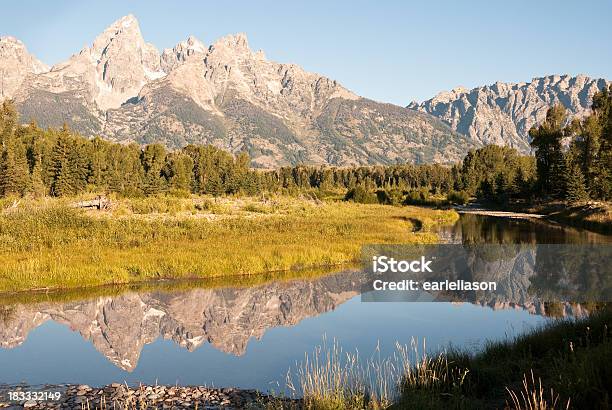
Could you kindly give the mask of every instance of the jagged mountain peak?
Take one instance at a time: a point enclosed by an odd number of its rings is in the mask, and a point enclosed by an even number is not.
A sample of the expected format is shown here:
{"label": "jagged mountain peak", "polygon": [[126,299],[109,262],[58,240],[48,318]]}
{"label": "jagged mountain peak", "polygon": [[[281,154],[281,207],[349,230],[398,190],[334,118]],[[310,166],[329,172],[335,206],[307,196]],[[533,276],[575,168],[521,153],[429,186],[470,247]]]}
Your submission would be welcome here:
{"label": "jagged mountain peak", "polygon": [[14,94],[19,88],[26,77],[31,74],[39,74],[48,71],[49,67],[29,53],[24,43],[12,36],[0,36],[0,101],[6,98],[12,98]]}
{"label": "jagged mountain peak", "polygon": [[22,45],[24,44],[19,40],[14,37],[10,36],[0,36],[0,43],[11,43],[15,44]]}
{"label": "jagged mountain peak", "polygon": [[10,49],[20,49],[25,48],[25,47],[24,43],[20,41],[20,40],[12,36],[0,36],[0,47],[7,50]]}
{"label": "jagged mountain peak", "polygon": [[246,33],[238,33],[234,34],[230,34],[220,38],[213,44],[213,48],[225,47],[227,48],[239,50],[248,50],[250,51],[248,39]]}
{"label": "jagged mountain peak", "polygon": [[118,19],[108,26],[104,31],[104,33],[112,33],[116,34],[125,33],[135,33],[141,36],[140,28],[139,23],[136,17],[132,14],[128,14]]}
{"label": "jagged mountain peak", "polygon": [[31,69],[32,73],[39,74],[48,71],[49,67],[31,54],[27,49],[24,43],[12,36],[0,36],[0,61],[3,61],[11,57],[15,58],[21,63],[28,65]]}
{"label": "jagged mountain peak", "polygon": [[231,65],[239,61],[250,60],[248,61],[255,59],[255,54],[250,48],[246,34],[242,33],[225,35],[214,42],[213,42],[208,51],[207,56],[207,61],[211,64]]}
{"label": "jagged mountain peak", "polygon": [[206,47],[203,42],[202,42],[194,36],[190,35],[186,41],[184,43],[186,47],[186,48],[196,51],[194,52],[199,52],[203,53],[206,51]]}
{"label": "jagged mountain peak", "polygon": [[124,41],[130,41],[136,46],[141,48],[145,46],[145,42],[141,32],[139,24],[136,18],[130,14],[119,19],[113,23],[100,34],[95,39],[90,49],[94,57],[100,59],[107,49],[114,42],[120,41],[119,38],[124,39]]}
{"label": "jagged mountain peak", "polygon": [[582,74],[574,76],[567,74],[552,74],[541,77],[535,77],[529,82],[496,82],[492,84],[476,87],[470,90],[463,88],[440,92],[431,99],[420,103],[412,103],[407,107],[434,115],[459,132],[482,144],[510,145],[525,153],[530,152],[528,130],[544,121],[548,108],[556,103],[566,106],[570,119],[582,117],[590,112],[592,96],[611,82],[601,78],[591,78]]}
{"label": "jagged mountain peak", "polygon": [[112,24],[109,27],[109,29],[123,29],[136,26],[139,24],[137,19],[134,15],[130,13],[122,17],[117,20]]}
{"label": "jagged mountain peak", "polygon": [[161,67],[167,74],[178,65],[192,58],[199,56],[203,57],[203,55],[207,52],[207,48],[204,43],[191,34],[186,40],[180,42],[172,48],[167,48],[163,50],[161,57]]}
{"label": "jagged mountain peak", "polygon": [[251,50],[247,36],[243,33],[233,34],[220,38],[207,47],[193,35],[160,54],[155,47],[145,42],[136,17],[129,15],[114,22],[79,53],[45,73],[30,76],[19,88],[16,102],[24,120],[36,119],[41,126],[60,126],[65,122],[84,135],[99,135],[115,141],[158,142],[177,149],[191,143],[212,144],[235,153],[246,151],[251,155],[253,165],[267,168],[300,163],[342,165],[404,162],[450,162],[461,158],[473,145],[463,136],[452,133],[449,127],[430,115],[418,114],[405,108],[367,100],[350,91],[334,80],[306,70],[295,64],[285,64],[267,60],[263,52]]}
{"label": "jagged mountain peak", "polygon": [[90,46],[86,47],[79,53],[73,56],[66,62],[54,66],[44,88],[51,88],[55,91],[78,91],[83,99],[95,103],[96,107],[103,111],[119,107],[128,100],[136,96],[147,82],[163,77],[165,73],[161,68],[159,51],[152,45],[145,42],[142,36],[138,22],[133,15],[127,15],[114,22],[97,37]]}

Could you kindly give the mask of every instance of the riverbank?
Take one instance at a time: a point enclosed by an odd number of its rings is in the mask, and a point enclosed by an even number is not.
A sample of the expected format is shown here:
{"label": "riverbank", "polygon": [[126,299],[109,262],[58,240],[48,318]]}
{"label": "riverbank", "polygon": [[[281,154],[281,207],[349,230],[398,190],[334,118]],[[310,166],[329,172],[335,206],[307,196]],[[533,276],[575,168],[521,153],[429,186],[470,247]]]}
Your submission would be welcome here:
{"label": "riverbank", "polygon": [[502,208],[494,204],[473,204],[466,206],[458,206],[454,208],[461,213],[471,213],[488,216],[505,217],[515,219],[539,219],[546,220],[578,228],[586,229],[595,232],[605,234],[612,234],[612,205],[606,202],[594,202],[578,205],[569,205],[563,202],[547,202],[543,203],[535,204],[514,203]]}
{"label": "riverbank", "polygon": [[612,360],[612,310],[605,304],[586,318],[557,321],[511,340],[490,344],[481,352],[474,355],[452,351],[442,356],[442,362],[431,361],[439,366],[434,369],[438,373],[423,379],[408,380],[401,388],[401,398],[395,409],[413,408],[444,409],[454,408],[471,409],[489,408],[534,409],[564,408],[581,409],[608,409],[612,399],[612,370],[609,365]]}
{"label": "riverbank", "polygon": [[487,344],[482,351],[475,353],[451,349],[437,354],[426,354],[424,343],[414,342],[409,346],[397,344],[397,352],[387,359],[364,362],[358,355],[352,355],[337,347],[317,350],[298,374],[306,409],[428,409],[432,410],[461,409],[610,409],[612,386],[612,370],[609,365],[612,360],[612,311],[609,306],[591,306],[591,316],[558,320],[511,339]]}
{"label": "riverbank", "polygon": [[304,198],[277,197],[269,198],[216,198],[199,196],[186,198],[160,197],[114,200],[112,206],[102,210],[84,210],[73,207],[83,198],[27,200],[11,203],[5,201],[0,216],[0,292],[78,288],[152,281],[163,279],[195,279],[250,275],[271,272],[295,271],[336,266],[358,260],[362,244],[371,243],[435,243],[439,237],[429,229],[435,225],[454,223],[459,216],[454,212],[420,208],[357,204],[339,201],[322,201]]}
{"label": "riverbank", "polygon": [[456,207],[455,209],[458,213],[473,214],[478,215],[498,217],[502,217],[512,219],[541,219],[546,217],[546,215],[531,213],[518,212],[508,211],[492,210],[484,208],[474,207]]}
{"label": "riverbank", "polygon": [[579,228],[583,228],[604,234],[612,234],[612,204],[599,202],[581,205],[548,209],[543,207],[543,211],[547,211],[547,219],[569,225]]}

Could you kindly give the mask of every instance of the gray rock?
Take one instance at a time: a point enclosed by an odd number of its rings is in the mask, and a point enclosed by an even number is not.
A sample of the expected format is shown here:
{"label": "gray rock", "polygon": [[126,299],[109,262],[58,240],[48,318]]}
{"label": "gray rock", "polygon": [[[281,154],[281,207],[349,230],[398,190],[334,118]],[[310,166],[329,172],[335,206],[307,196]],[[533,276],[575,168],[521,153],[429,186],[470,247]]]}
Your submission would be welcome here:
{"label": "gray rock", "polygon": [[442,92],[431,99],[420,103],[413,102],[407,107],[431,114],[441,119],[454,130],[470,137],[475,141],[482,144],[509,145],[524,153],[530,152],[528,131],[532,126],[541,124],[544,120],[549,107],[561,103],[567,108],[570,119],[583,117],[589,113],[594,93],[610,85],[610,80],[591,78],[581,75],[574,77],[567,75],[551,75],[546,77],[534,78],[530,83],[505,83],[501,82],[468,90],[460,87],[448,92]]}
{"label": "gray rock", "polygon": [[0,82],[0,101],[6,98],[12,98],[14,94],[21,86],[26,77],[32,74],[39,74],[48,71],[49,68],[29,53],[23,43],[13,37],[8,36],[4,37],[0,37],[0,76],[2,80]]}

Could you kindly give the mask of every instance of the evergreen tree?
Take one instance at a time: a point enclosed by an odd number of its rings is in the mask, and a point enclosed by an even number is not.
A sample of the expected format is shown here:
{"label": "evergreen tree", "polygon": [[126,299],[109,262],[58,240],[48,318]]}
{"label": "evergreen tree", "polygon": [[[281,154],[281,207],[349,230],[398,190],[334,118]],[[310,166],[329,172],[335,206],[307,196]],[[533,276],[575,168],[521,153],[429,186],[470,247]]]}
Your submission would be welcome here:
{"label": "evergreen tree", "polygon": [[524,198],[528,196],[531,189],[530,182],[527,177],[523,167],[519,167],[515,173],[515,177],[513,182],[514,192],[518,197]]}
{"label": "evergreen tree", "polygon": [[216,197],[222,195],[225,191],[223,185],[222,179],[218,172],[213,172],[208,175],[207,181],[206,179],[205,193],[212,195]]}
{"label": "evergreen tree", "polygon": [[[583,175],[587,191],[593,199],[603,199],[610,198],[612,191],[612,146],[610,142],[612,130],[612,94],[610,90],[604,89],[593,96],[592,114],[581,120],[576,119],[567,127],[566,132],[572,139],[568,153],[571,158],[572,165],[577,165]],[[568,170],[566,177],[570,178],[574,170]]]}
{"label": "evergreen tree", "polygon": [[30,175],[24,146],[18,138],[14,137],[5,142],[5,146],[2,150],[0,157],[0,195],[5,196],[11,194],[23,195],[30,190]]}
{"label": "evergreen tree", "polygon": [[154,195],[163,191],[165,187],[164,180],[162,176],[162,170],[165,164],[166,154],[165,148],[160,144],[151,144],[146,146],[142,152],[141,157],[142,164],[144,171],[144,192],[148,195]]}
{"label": "evergreen tree", "polygon": [[5,100],[0,108],[0,147],[4,147],[9,139],[14,135],[16,128],[18,124],[18,115],[13,103],[11,100]]}
{"label": "evergreen tree", "polygon": [[24,143],[30,176],[31,186],[31,192],[37,197],[46,195],[48,192],[44,171],[44,160],[48,158],[49,147],[51,143],[47,135],[51,132],[45,132],[37,127],[35,121],[31,121],[26,127],[22,127],[18,130]]}
{"label": "evergreen tree", "polygon": [[109,169],[108,158],[108,154],[110,143],[96,136],[91,142],[91,151],[90,160],[88,166],[88,171],[89,177],[88,182],[98,189],[106,189],[108,185],[108,175]]}
{"label": "evergreen tree", "polygon": [[583,174],[579,166],[575,164],[571,164],[568,168],[569,169],[567,179],[566,199],[570,202],[574,203],[582,201],[587,200],[589,196],[586,188],[585,179]]}
{"label": "evergreen tree", "polygon": [[76,137],[78,138],[71,138],[71,148],[69,158],[69,167],[72,177],[73,182],[74,194],[80,193],[86,190],[90,175],[91,155],[90,147],[91,148],[90,142],[84,139]]}
{"label": "evergreen tree", "polygon": [[478,196],[481,198],[488,200],[494,200],[496,189],[496,187],[495,182],[488,179],[486,179],[481,182],[478,192]]}
{"label": "evergreen tree", "polygon": [[141,148],[136,144],[131,144],[126,146],[117,144],[112,144],[108,150],[106,162],[107,162],[106,183],[110,191],[117,192],[125,196],[141,196],[144,194],[143,189],[144,171],[141,161]]}
{"label": "evergreen tree", "polygon": [[73,178],[73,173],[71,169],[71,141],[66,127],[59,133],[59,134],[52,152],[49,166],[50,194],[54,196],[64,196],[73,194],[75,191],[75,182]]}
{"label": "evergreen tree", "polygon": [[231,176],[231,184],[230,193],[236,193],[242,191],[253,191],[255,187],[252,184],[252,180],[248,178],[250,163],[250,158],[246,152],[240,152],[236,157],[234,163],[232,167]]}
{"label": "evergreen tree", "polygon": [[509,196],[512,192],[512,184],[506,174],[500,172],[495,179],[495,195],[494,200],[499,203],[508,203]]}
{"label": "evergreen tree", "polygon": [[536,161],[538,177],[538,183],[542,193],[560,196],[564,193],[564,188],[565,162],[562,150],[563,129],[566,119],[566,113],[565,108],[561,105],[556,105],[548,110],[545,121],[541,126],[532,128],[529,133],[532,139],[531,145],[535,150]]}
{"label": "evergreen tree", "polygon": [[166,179],[170,188],[181,191],[190,192],[191,188],[192,176],[194,164],[192,159],[189,155],[181,153],[170,153],[162,171],[163,175]]}
{"label": "evergreen tree", "polygon": [[599,142],[599,151],[596,166],[597,180],[595,181],[594,188],[598,198],[609,200],[612,196],[612,84],[609,88],[595,94],[593,98],[593,111],[601,131]]}

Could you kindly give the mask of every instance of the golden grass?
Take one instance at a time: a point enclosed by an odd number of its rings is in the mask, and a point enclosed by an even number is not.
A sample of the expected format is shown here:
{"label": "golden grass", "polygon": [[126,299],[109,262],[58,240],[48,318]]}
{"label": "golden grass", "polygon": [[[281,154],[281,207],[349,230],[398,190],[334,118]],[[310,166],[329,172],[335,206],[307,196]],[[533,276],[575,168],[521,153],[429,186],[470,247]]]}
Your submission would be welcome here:
{"label": "golden grass", "polygon": [[571,400],[569,398],[564,405],[560,403],[559,395],[551,388],[549,394],[546,394],[540,378],[536,382],[532,369],[530,378],[524,374],[522,390],[518,393],[506,387],[506,389],[511,398],[513,410],[556,410],[569,409]]}
{"label": "golden grass", "polygon": [[567,207],[560,211],[554,212],[549,215],[550,219],[565,223],[581,228],[590,229],[606,234],[612,233],[612,204],[604,202],[590,202],[583,205]]}
{"label": "golden grass", "polygon": [[324,337],[323,343],[315,348],[311,355],[306,354],[304,360],[296,365],[296,369],[288,372],[286,385],[290,391],[303,397],[304,408],[320,410],[349,409],[370,409],[375,410],[388,408],[396,403],[402,392],[408,389],[421,391],[435,395],[443,387],[454,385],[457,389],[461,388],[468,371],[453,366],[444,352],[431,356],[426,353],[424,340],[422,345],[415,339],[411,340],[410,346],[397,343],[395,352],[391,356],[381,357],[379,345],[370,357],[363,358],[358,351],[350,352],[344,351],[335,339],[330,346]]}
{"label": "golden grass", "polygon": [[[119,200],[112,211],[83,211],[69,207],[69,200],[40,200],[7,207],[0,216],[0,291],[16,291],[41,288],[68,288],[130,283],[162,279],[210,278],[232,275],[244,275],[338,265],[358,260],[362,244],[374,243],[434,243],[438,236],[426,229],[436,224],[454,222],[458,216],[452,211],[438,211],[413,207],[398,207],[337,202],[316,203],[306,200],[279,197],[262,201],[255,199],[164,198],[135,200]],[[413,233],[413,221],[418,221],[424,229]]]}

